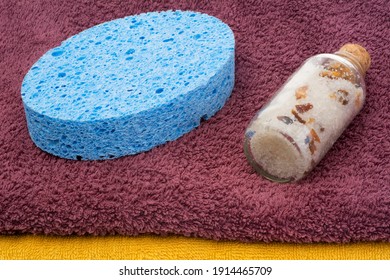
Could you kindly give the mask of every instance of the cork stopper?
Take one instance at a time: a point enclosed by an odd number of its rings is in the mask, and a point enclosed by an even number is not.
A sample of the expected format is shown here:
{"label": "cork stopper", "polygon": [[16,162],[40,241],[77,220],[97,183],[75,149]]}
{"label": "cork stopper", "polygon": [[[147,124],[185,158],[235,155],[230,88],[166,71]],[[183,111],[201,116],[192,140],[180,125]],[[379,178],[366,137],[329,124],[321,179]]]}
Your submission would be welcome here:
{"label": "cork stopper", "polygon": [[363,75],[364,77],[366,73],[371,64],[371,59],[369,54],[367,50],[363,47],[357,44],[353,44],[349,43],[344,45],[343,45],[337,53],[338,55],[342,55],[343,56],[349,60],[359,68]]}

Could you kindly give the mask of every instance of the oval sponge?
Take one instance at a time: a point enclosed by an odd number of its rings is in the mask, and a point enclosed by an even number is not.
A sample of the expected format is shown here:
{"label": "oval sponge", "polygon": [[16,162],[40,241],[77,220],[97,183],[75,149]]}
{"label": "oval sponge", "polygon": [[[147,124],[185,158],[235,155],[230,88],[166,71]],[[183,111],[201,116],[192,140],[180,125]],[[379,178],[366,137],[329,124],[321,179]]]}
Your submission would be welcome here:
{"label": "oval sponge", "polygon": [[208,119],[220,109],[232,92],[234,81],[234,36],[230,28],[218,19],[201,13],[177,11],[147,13],[118,19],[95,26],[65,40],[60,46],[50,50],[37,61],[25,76],[22,86],[22,95],[30,136],[37,146],[50,153],[68,159],[90,160],[114,158],[146,151],[160,144],[174,140],[198,126],[201,119]]}

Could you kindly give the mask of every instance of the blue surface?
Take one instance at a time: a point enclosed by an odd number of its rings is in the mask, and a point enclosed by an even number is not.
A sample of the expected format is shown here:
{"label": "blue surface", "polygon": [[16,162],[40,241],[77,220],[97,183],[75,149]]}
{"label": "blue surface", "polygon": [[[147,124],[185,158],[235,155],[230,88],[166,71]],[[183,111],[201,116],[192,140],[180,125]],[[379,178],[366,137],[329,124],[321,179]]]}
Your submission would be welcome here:
{"label": "blue surface", "polygon": [[230,95],[234,84],[234,37],[230,28],[218,19],[201,13],[174,11],[148,13],[119,19],[92,27],[64,41],[60,46],[50,50],[37,61],[25,76],[22,86],[22,97],[25,109],[30,136],[37,146],[50,153],[64,158],[88,160],[114,158],[146,151],[160,144],[174,140],[198,126],[201,119],[208,119],[220,109]]}

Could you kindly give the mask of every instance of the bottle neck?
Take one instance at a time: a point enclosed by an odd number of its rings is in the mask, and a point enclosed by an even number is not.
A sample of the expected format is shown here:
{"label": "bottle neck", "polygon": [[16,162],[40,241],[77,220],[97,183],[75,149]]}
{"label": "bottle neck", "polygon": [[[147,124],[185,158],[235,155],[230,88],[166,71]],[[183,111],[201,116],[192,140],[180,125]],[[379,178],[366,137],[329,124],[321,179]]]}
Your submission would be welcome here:
{"label": "bottle neck", "polygon": [[346,59],[351,63],[352,63],[362,76],[363,77],[365,77],[366,72],[363,66],[357,57],[350,53],[345,51],[337,51],[339,52],[335,52],[335,54]]}

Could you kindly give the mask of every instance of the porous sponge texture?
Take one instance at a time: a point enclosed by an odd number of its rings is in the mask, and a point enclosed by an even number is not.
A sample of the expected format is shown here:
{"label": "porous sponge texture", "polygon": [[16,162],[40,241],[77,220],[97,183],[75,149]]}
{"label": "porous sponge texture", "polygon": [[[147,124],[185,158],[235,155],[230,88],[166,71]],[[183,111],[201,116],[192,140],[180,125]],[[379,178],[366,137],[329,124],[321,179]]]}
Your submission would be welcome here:
{"label": "porous sponge texture", "polygon": [[215,17],[200,13],[184,11],[168,11],[147,13],[118,19],[95,26],[67,39],[59,46],[47,52],[36,62],[25,76],[22,86],[22,95],[30,136],[36,145],[47,152],[68,159],[90,160],[114,158],[146,151],[160,144],[174,140],[198,126],[201,120],[210,118],[222,107],[232,92],[234,84],[234,34],[228,26]]}

